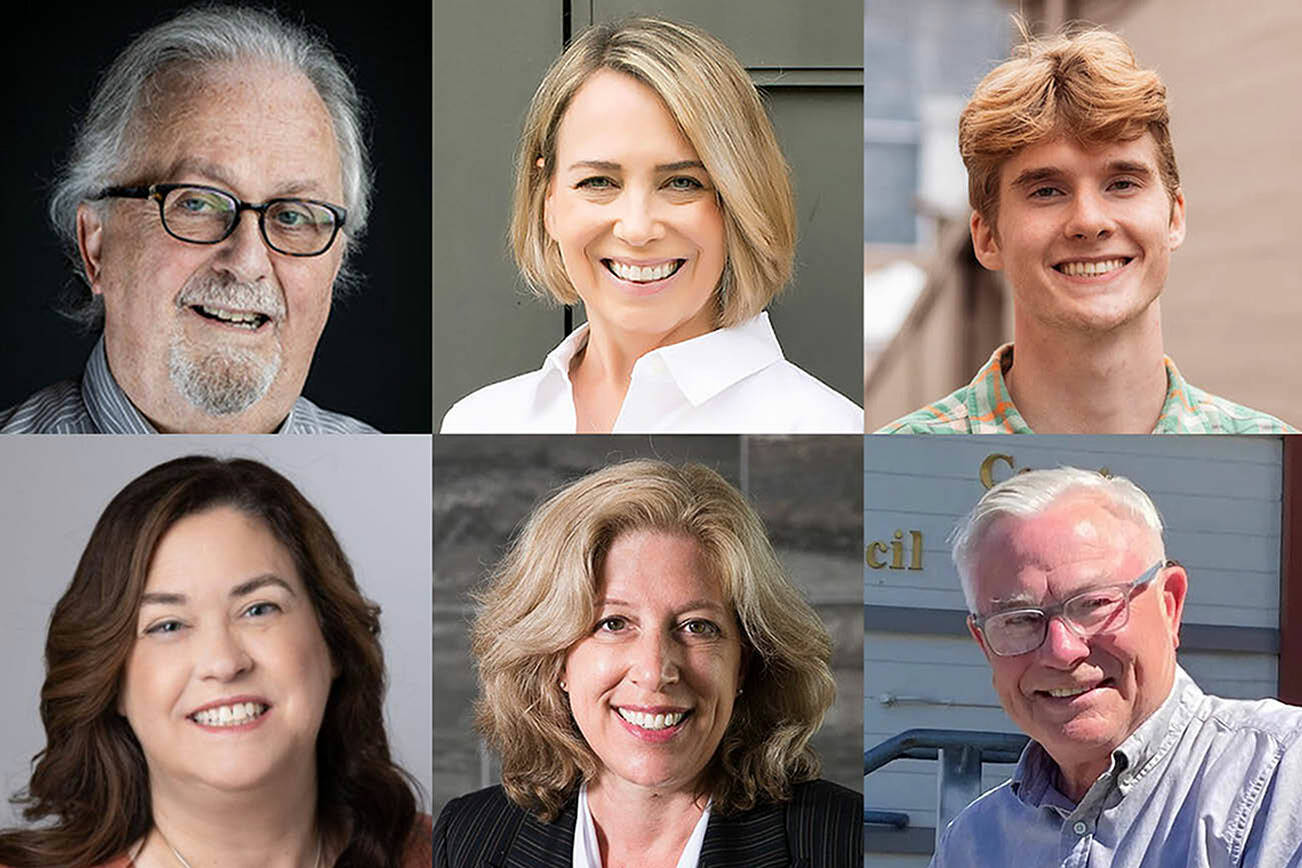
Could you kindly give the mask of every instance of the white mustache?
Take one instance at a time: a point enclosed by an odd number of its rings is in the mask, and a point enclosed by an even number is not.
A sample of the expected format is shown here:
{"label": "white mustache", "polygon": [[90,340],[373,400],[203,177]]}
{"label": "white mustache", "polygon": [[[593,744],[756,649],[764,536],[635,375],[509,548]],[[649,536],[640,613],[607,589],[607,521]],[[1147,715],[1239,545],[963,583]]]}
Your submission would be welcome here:
{"label": "white mustache", "polygon": [[199,305],[213,306],[235,311],[244,311],[262,314],[274,321],[281,321],[285,315],[285,306],[280,293],[269,285],[260,282],[252,284],[227,281],[214,277],[205,277],[186,284],[177,297],[177,307],[189,307]]}

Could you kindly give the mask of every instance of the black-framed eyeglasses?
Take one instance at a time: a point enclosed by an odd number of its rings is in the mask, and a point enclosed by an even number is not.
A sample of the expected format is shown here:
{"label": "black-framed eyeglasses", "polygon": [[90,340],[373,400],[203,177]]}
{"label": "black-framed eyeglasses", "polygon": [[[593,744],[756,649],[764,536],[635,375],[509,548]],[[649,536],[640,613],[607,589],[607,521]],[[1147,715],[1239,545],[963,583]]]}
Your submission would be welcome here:
{"label": "black-framed eyeglasses", "polygon": [[268,247],[282,254],[301,257],[317,256],[328,250],[346,219],[346,208],[317,200],[294,198],[273,198],[259,204],[248,203],[221,189],[203,185],[169,183],[137,187],[107,187],[91,199],[98,200],[112,197],[150,199],[157,202],[164,231],[178,240],[198,244],[218,244],[234,233],[241,211],[250,210],[257,214],[260,233]]}
{"label": "black-framed eyeglasses", "polygon": [[997,656],[1014,656],[1031,652],[1040,647],[1047,638],[1049,620],[1060,616],[1068,628],[1082,638],[1119,631],[1128,623],[1131,599],[1134,594],[1156,578],[1163,569],[1180,565],[1176,561],[1168,560],[1155,564],[1132,582],[1089,588],[1058,604],[1047,607],[1022,607],[1004,610],[984,616],[969,615],[969,622],[981,632],[989,649]]}

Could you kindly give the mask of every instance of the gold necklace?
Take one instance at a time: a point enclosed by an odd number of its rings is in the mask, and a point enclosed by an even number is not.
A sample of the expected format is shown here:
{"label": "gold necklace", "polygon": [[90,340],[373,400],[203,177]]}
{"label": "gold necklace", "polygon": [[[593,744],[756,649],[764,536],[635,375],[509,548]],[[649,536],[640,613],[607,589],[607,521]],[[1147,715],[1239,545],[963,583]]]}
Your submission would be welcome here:
{"label": "gold necklace", "polygon": [[[170,842],[159,828],[155,827],[163,841],[167,845],[178,862],[185,868],[192,868],[188,862]],[[314,868],[320,868],[321,864],[320,862],[322,851],[322,838],[318,835],[318,847],[314,861]]]}

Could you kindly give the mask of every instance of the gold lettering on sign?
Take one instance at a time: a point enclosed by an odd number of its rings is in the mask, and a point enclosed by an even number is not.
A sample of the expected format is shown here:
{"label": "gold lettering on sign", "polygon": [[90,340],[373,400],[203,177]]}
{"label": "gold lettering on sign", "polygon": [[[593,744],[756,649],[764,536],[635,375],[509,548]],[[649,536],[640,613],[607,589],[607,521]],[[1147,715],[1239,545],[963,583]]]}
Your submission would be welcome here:
{"label": "gold lettering on sign", "polygon": [[[904,530],[895,530],[889,543],[882,541],[872,541],[865,547],[865,564],[872,569],[912,570],[919,571],[923,569],[923,532],[919,530],[909,530],[909,557],[906,565],[905,558]],[[883,558],[889,553],[890,557],[889,562]]]}
{"label": "gold lettering on sign", "polygon": [[997,461],[1002,461],[1006,463],[1011,470],[1015,467],[1014,460],[1011,455],[992,453],[983,460],[980,466],[979,477],[984,489],[989,490],[996,484],[993,476],[994,466]]}

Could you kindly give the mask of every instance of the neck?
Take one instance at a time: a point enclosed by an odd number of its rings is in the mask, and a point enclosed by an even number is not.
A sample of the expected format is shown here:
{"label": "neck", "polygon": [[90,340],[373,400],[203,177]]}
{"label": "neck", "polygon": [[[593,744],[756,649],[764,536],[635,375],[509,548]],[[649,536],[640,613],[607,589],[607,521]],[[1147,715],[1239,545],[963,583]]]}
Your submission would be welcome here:
{"label": "neck", "polygon": [[1058,764],[1058,789],[1075,804],[1079,804],[1090,788],[1110,765],[1110,756],[1101,761],[1074,765]]}
{"label": "neck", "polygon": [[589,785],[587,796],[601,851],[602,865],[675,865],[687,841],[705,809],[706,799],[684,790],[667,791],[637,786],[624,782],[598,780]]}
{"label": "neck", "polygon": [[[171,852],[173,848],[194,868],[313,868],[322,835],[317,823],[315,769],[299,780],[281,782],[252,791],[218,792],[207,786],[183,786],[151,785],[154,826],[142,851],[140,865],[181,867]],[[321,864],[329,864],[323,850]]]}
{"label": "neck", "polygon": [[1166,397],[1167,383],[1158,307],[1155,301],[1141,317],[1107,333],[1096,333],[1051,329],[1016,318],[1014,362],[1004,381],[1019,412],[1034,432],[1077,434],[1106,433],[1149,434],[1154,428]]}
{"label": "neck", "polygon": [[610,433],[628,390],[633,369],[638,359],[656,349],[706,334],[711,330],[711,322],[699,315],[665,332],[645,333],[624,331],[607,326],[604,322],[590,318],[586,345],[571,361],[570,377],[578,421],[577,433]]}

